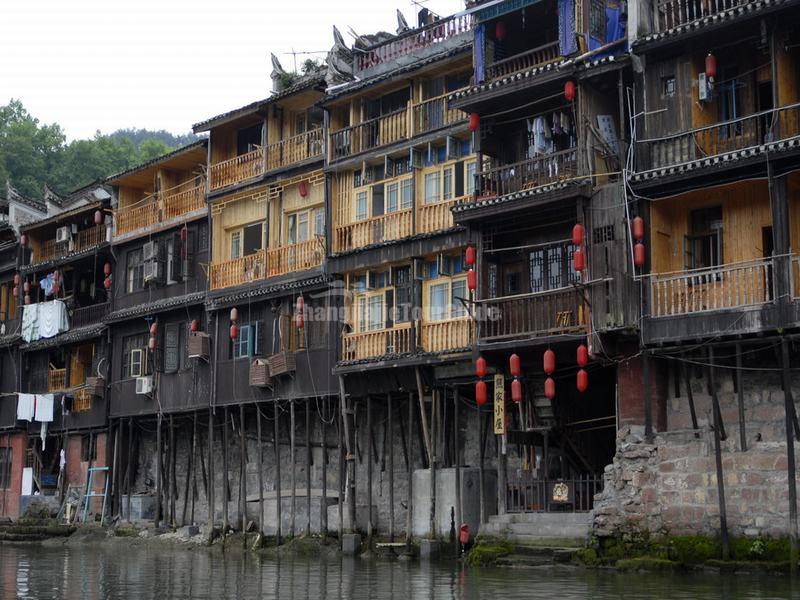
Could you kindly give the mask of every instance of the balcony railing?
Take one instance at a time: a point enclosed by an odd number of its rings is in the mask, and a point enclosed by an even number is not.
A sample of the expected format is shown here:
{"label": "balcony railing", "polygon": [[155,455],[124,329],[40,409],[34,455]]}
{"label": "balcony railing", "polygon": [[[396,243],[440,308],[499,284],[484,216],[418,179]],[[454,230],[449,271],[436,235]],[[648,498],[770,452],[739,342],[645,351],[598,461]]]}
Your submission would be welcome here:
{"label": "balcony railing", "polygon": [[73,309],[70,319],[70,328],[76,328],[99,324],[104,316],[108,315],[110,303],[107,302]]}
{"label": "balcony railing", "polygon": [[387,114],[334,132],[330,135],[331,143],[331,159],[335,160],[358,154],[372,149],[391,144],[408,138],[410,130],[409,119],[409,108],[405,107]]}
{"label": "balcony railing", "polygon": [[556,290],[481,300],[478,302],[483,307],[486,318],[482,323],[481,340],[489,342],[511,340],[516,338],[539,337],[564,334],[579,331],[585,327],[583,303],[579,293],[574,288],[561,288]]}
{"label": "balcony railing", "polygon": [[260,250],[253,254],[217,263],[211,263],[209,271],[209,281],[210,289],[214,290],[247,283],[265,278],[267,271],[267,250]]}
{"label": "balcony railing", "polygon": [[107,225],[101,224],[79,231],[73,235],[71,240],[66,242],[58,242],[55,240],[49,240],[42,243],[39,255],[34,255],[31,264],[53,260],[93,248],[107,241]]}
{"label": "balcony railing", "polygon": [[658,0],[655,10],[655,26],[656,32],[662,32],[697,20],[705,17],[714,15],[730,9],[750,3],[750,0]]}
{"label": "balcony railing", "polygon": [[670,317],[758,305],[770,302],[774,300],[772,259],[757,260],[686,271],[662,274],[653,274],[649,276],[649,317]]}
{"label": "balcony railing", "polygon": [[212,165],[209,169],[210,187],[211,191],[240,183],[259,176],[265,172],[264,147],[259,147],[247,153]]}
{"label": "balcony railing", "polygon": [[800,103],[799,103],[757,113],[736,119],[670,135],[637,141],[637,153],[640,153],[640,161],[645,163],[643,170],[659,168],[723,154],[793,137],[800,135]]}
{"label": "balcony railing", "polygon": [[91,410],[92,402],[92,392],[87,388],[79,388],[74,391],[74,398],[72,408],[72,412],[86,412]]}
{"label": "balcony railing", "polygon": [[490,80],[547,64],[555,61],[560,57],[559,50],[559,42],[555,41],[518,54],[505,59],[494,62],[487,66],[486,71],[486,79]]}
{"label": "balcony railing", "polygon": [[472,30],[472,15],[454,15],[417,29],[408,32],[378,45],[372,47],[358,54],[357,65],[359,71],[374,67],[389,62],[394,61],[403,56],[418,53],[421,49],[431,46]]}
{"label": "balcony railing", "polygon": [[115,235],[119,236],[135,231],[156,225],[163,220],[167,221],[201,209],[205,207],[204,187],[193,180],[172,188],[145,198],[131,206],[118,209],[115,213]]}
{"label": "balcony railing", "polygon": [[567,150],[539,156],[516,163],[498,167],[479,173],[477,179],[478,194],[482,196],[502,196],[507,194],[529,190],[542,186],[573,178],[578,175],[578,148],[572,148]]}
{"label": "balcony railing", "polygon": [[268,276],[277,276],[292,272],[300,271],[313,268],[321,265],[325,253],[324,238],[318,237],[310,240],[280,247],[269,249],[267,258],[268,262]]}
{"label": "balcony railing", "polygon": [[268,145],[265,150],[266,154],[267,170],[271,170],[297,163],[316,157],[322,156],[324,141],[322,128],[316,128],[281,141]]}
{"label": "balcony railing", "polygon": [[197,211],[205,207],[205,198],[203,186],[193,184],[191,188],[176,191],[165,195],[162,200],[164,220],[170,220],[182,215]]}
{"label": "balcony railing", "polygon": [[342,335],[342,361],[348,361],[375,358],[387,355],[407,354],[412,352],[415,345],[410,324],[403,324],[390,329],[383,329],[359,333],[347,333]]}
{"label": "balcony railing", "polygon": [[542,479],[535,477],[528,471],[521,474],[509,476],[507,487],[506,502],[506,510],[510,513],[539,512],[588,512],[593,508],[595,495],[602,491],[604,486],[604,477],[600,475],[583,475],[572,478]]}
{"label": "balcony railing", "polygon": [[405,209],[341,226],[336,228],[334,239],[334,252],[340,252],[347,251],[388,241],[401,239],[412,234],[412,209]]}
{"label": "balcony railing", "polygon": [[472,344],[474,326],[472,318],[468,316],[450,320],[421,323],[421,331],[422,349],[427,352],[443,352],[452,350],[469,348]]}
{"label": "balcony railing", "polygon": [[418,207],[417,212],[417,233],[430,233],[452,228],[454,224],[452,209],[456,204],[467,200],[471,197],[461,197],[429,204],[423,204]]}
{"label": "balcony railing", "polygon": [[67,389],[66,380],[66,368],[58,369],[54,369],[50,368],[48,372],[48,392],[55,392]]}
{"label": "balcony railing", "polygon": [[447,97],[455,92],[453,91],[412,105],[413,130],[413,134],[417,135],[431,131],[435,131],[444,127],[448,127],[467,120],[467,114],[459,109],[448,108]]}
{"label": "balcony railing", "polygon": [[159,207],[155,198],[150,196],[134,206],[117,210],[115,214],[115,231],[116,235],[120,235],[155,225],[159,220]]}

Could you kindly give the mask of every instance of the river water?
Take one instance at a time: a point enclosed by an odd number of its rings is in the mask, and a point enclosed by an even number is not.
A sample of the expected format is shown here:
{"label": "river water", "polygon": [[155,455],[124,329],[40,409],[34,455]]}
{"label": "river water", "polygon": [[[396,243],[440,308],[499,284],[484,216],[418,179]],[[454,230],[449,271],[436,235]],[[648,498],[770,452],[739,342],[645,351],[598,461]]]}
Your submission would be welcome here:
{"label": "river water", "polygon": [[225,554],[193,550],[118,544],[78,547],[0,546],[0,599],[85,599],[128,598],[162,600],[183,598],[214,599],[282,598],[288,600],[365,599],[440,600],[469,599],[620,599],[783,599],[800,597],[800,583],[786,576],[697,574],[685,575],[627,574],[560,567],[536,569],[465,569],[454,563],[434,563],[371,561],[354,558],[299,558],[266,559],[244,553]]}

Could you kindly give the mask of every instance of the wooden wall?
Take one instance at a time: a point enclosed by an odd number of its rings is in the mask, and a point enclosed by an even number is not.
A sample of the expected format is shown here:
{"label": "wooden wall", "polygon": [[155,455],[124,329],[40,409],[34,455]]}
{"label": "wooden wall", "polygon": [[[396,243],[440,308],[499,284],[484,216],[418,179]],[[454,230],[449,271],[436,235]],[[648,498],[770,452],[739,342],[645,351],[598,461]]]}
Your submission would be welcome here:
{"label": "wooden wall", "polygon": [[213,205],[212,210],[212,262],[220,262],[230,259],[230,245],[229,234],[230,230],[261,221],[265,221],[267,216],[267,201],[268,190],[267,186],[261,186],[227,196]]}
{"label": "wooden wall", "polygon": [[[277,248],[286,243],[286,215],[300,210],[323,207],[325,198],[324,181],[319,172],[310,174],[315,177],[316,184],[307,181],[308,194],[304,199],[299,192],[299,181],[283,187],[281,191],[271,195],[269,210],[268,229],[268,240],[270,248]],[[313,235],[313,221],[310,216],[309,223],[309,236]]]}

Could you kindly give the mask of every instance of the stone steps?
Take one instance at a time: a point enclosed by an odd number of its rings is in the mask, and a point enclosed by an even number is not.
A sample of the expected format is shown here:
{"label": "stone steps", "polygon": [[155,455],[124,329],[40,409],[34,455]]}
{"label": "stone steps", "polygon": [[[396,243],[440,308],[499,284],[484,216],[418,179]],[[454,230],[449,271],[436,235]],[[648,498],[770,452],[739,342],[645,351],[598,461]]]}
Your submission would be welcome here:
{"label": "stone steps", "polygon": [[66,537],[70,535],[75,531],[75,527],[63,525],[51,524],[18,524],[0,524],[0,541],[14,542],[27,541],[40,541],[44,539],[56,537]]}
{"label": "stone steps", "polygon": [[590,522],[588,513],[516,513],[491,516],[488,522],[482,527],[480,534],[499,537],[523,544],[539,546],[570,547],[582,547],[589,532]]}

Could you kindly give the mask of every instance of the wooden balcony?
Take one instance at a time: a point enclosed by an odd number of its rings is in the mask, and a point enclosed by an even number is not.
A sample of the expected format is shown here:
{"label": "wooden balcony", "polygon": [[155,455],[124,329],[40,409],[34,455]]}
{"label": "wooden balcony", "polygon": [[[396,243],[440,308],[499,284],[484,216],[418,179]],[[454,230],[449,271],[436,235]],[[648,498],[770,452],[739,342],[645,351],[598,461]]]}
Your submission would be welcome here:
{"label": "wooden balcony", "polygon": [[266,156],[266,169],[269,171],[305,161],[323,155],[324,141],[323,133],[321,128],[317,128],[269,145],[265,148]]}
{"label": "wooden balcony", "polygon": [[658,0],[655,6],[654,27],[657,34],[692,22],[706,17],[713,16],[728,10],[751,3],[750,0]]}
{"label": "wooden balcony", "polygon": [[247,153],[212,165],[209,169],[209,185],[211,191],[238,184],[262,175],[265,171],[265,152],[262,146]]}
{"label": "wooden balcony", "polygon": [[472,31],[473,23],[471,15],[460,14],[447,17],[429,25],[409,31],[387,41],[368,48],[364,51],[357,54],[357,69],[361,71],[395,61],[401,57],[418,53],[425,48],[430,47],[462,34]]}
{"label": "wooden balcony", "polygon": [[467,121],[468,115],[459,109],[455,109],[449,108],[447,101],[447,96],[457,92],[453,91],[412,105],[413,135],[418,135],[443,128],[452,126]]}
{"label": "wooden balcony", "polygon": [[54,260],[84,251],[95,247],[107,241],[107,228],[105,224],[100,224],[80,231],[73,235],[71,240],[67,242],[56,242],[55,239],[44,242],[38,255],[33,256],[31,264]]}
{"label": "wooden balcony", "polygon": [[648,316],[653,317],[675,317],[693,314],[760,305],[774,301],[772,270],[772,259],[757,260],[679,272],[656,274],[650,274],[648,283],[649,297]]}
{"label": "wooden balcony", "polygon": [[337,227],[334,236],[334,252],[343,252],[406,237],[412,235],[412,209],[406,209]]}
{"label": "wooden balcony", "polygon": [[486,68],[486,80],[491,80],[548,64],[561,58],[559,51],[559,41],[554,41],[490,64]]}
{"label": "wooden balcony", "polygon": [[267,271],[267,250],[259,250],[254,254],[211,264],[209,270],[209,285],[211,290],[219,289],[265,279]]}
{"label": "wooden balcony", "polygon": [[269,249],[267,253],[268,274],[272,277],[313,268],[321,265],[325,254],[324,238],[320,236],[313,239],[295,244]]}
{"label": "wooden balcony", "polygon": [[578,174],[578,148],[572,148],[567,150],[539,156],[509,165],[505,165],[478,173],[477,180],[478,196],[503,196],[508,194],[530,190],[546,185],[575,178]]}
{"label": "wooden balcony", "polygon": [[665,136],[654,135],[652,138],[636,141],[636,149],[640,171],[666,167],[749,148],[794,137],[800,135],[800,102],[744,117]]}
{"label": "wooden balcony", "polygon": [[485,316],[481,326],[480,342],[497,342],[550,336],[580,332],[585,327],[583,302],[579,291],[571,287],[543,292],[480,300],[479,305]]}
{"label": "wooden balcony", "polygon": [[443,352],[453,350],[469,348],[473,342],[473,335],[474,329],[472,317],[468,316],[451,320],[421,323],[421,331],[422,349],[427,352]]}
{"label": "wooden balcony", "polygon": [[70,328],[76,328],[99,324],[109,311],[110,302],[101,303],[74,309],[70,317]]}
{"label": "wooden balcony", "polygon": [[203,185],[197,185],[193,180],[157,194],[149,196],[133,205],[115,211],[115,235],[120,236],[156,225],[164,221],[168,221],[199,210],[205,207],[205,190]]}
{"label": "wooden balcony", "polygon": [[150,196],[133,206],[115,211],[115,234],[120,235],[148,227],[152,226],[159,222],[159,205],[155,197]]}
{"label": "wooden balcony", "polygon": [[74,390],[74,398],[72,408],[72,412],[87,412],[91,409],[93,396],[91,390],[85,387]]}
{"label": "wooden balcony", "polygon": [[339,160],[400,141],[408,139],[411,130],[410,119],[410,111],[408,106],[387,114],[337,131],[330,134],[331,160]]}
{"label": "wooden balcony", "polygon": [[54,369],[50,368],[48,372],[48,392],[58,392],[67,389],[66,380],[66,368],[58,369]]}
{"label": "wooden balcony", "polygon": [[347,333],[342,335],[342,361],[360,360],[390,355],[407,354],[412,352],[416,345],[412,337],[412,329],[410,323],[399,325],[390,329],[383,329],[359,333]]}
{"label": "wooden balcony", "polygon": [[164,195],[161,201],[164,220],[169,220],[200,210],[205,207],[205,196],[203,186],[194,184],[185,189],[173,188],[175,190]]}
{"label": "wooden balcony", "polygon": [[420,205],[417,210],[417,233],[430,233],[452,228],[454,224],[452,209],[455,205],[470,199],[470,196],[465,196],[460,198],[456,198],[435,203]]}

